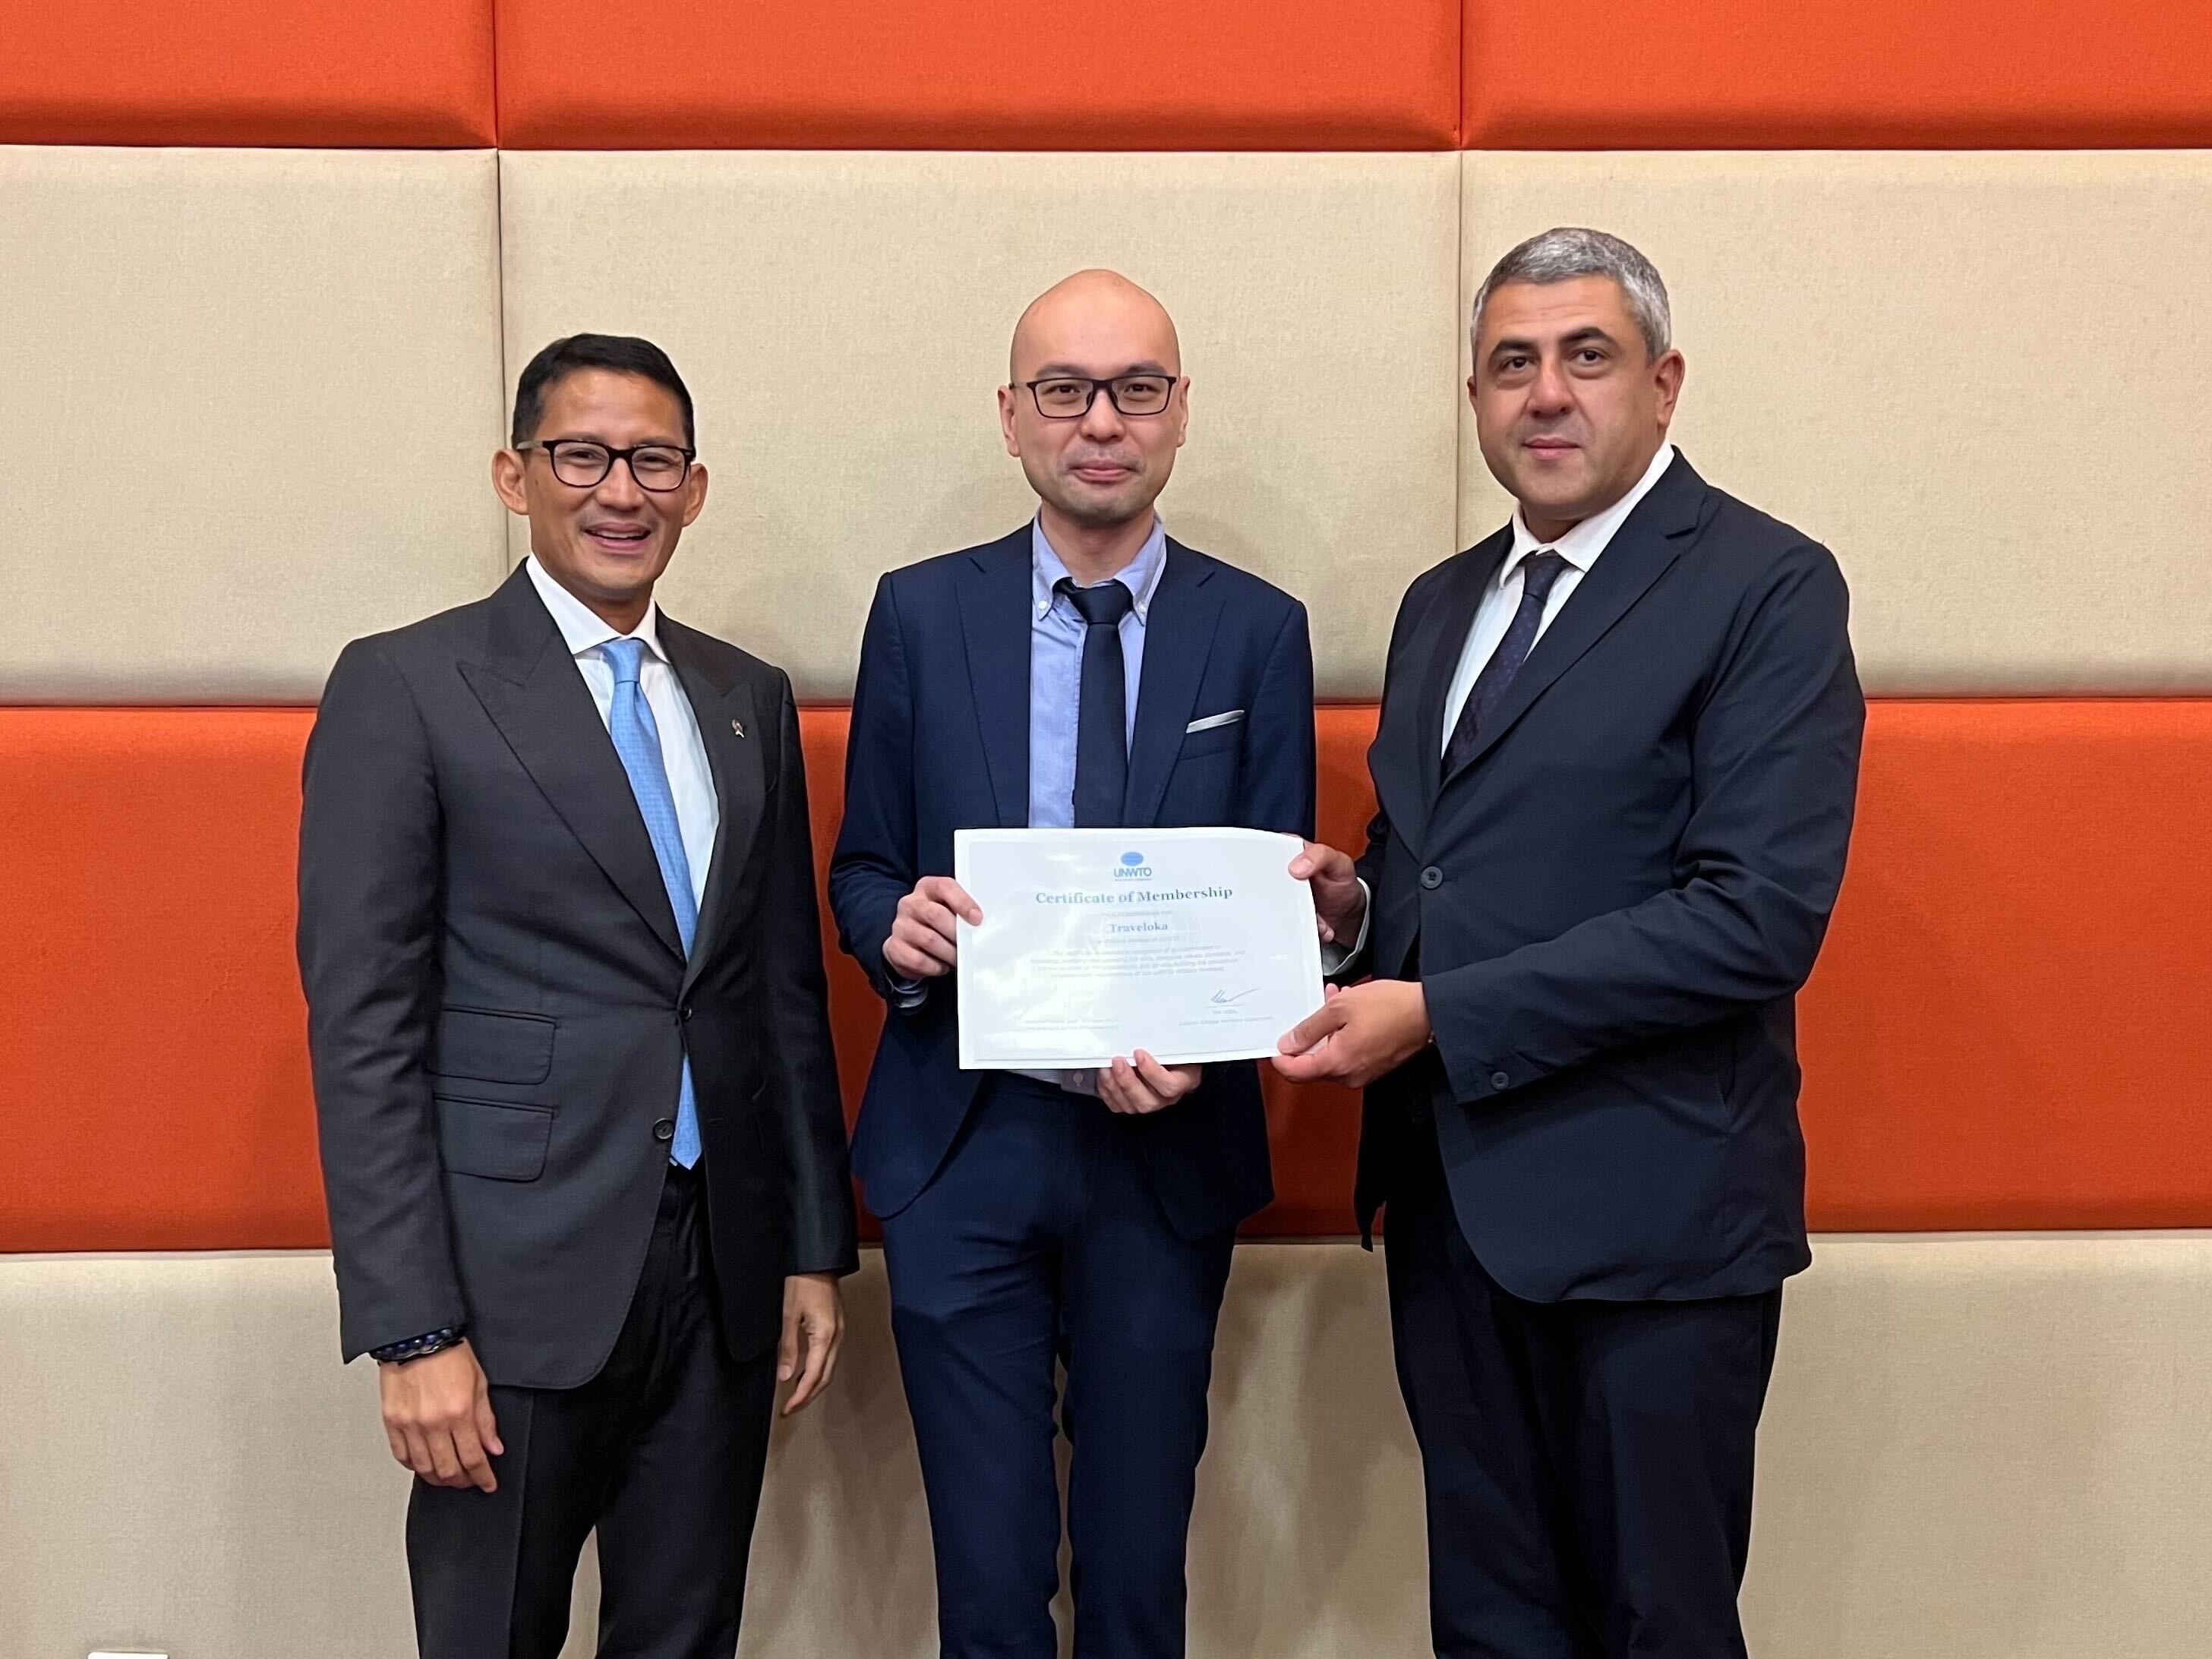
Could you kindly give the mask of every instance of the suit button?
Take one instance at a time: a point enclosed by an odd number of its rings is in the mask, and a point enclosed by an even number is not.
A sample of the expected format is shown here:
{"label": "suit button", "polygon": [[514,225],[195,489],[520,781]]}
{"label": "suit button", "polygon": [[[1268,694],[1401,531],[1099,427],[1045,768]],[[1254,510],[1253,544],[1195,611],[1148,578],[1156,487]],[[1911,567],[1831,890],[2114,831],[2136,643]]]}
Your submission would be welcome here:
{"label": "suit button", "polygon": [[1504,1071],[1493,1072],[1490,1079],[1493,1088],[1502,1091],[1510,1087],[1511,1079],[1509,1073]]}
{"label": "suit button", "polygon": [[693,1006],[687,1003],[680,1006],[679,1012],[680,1018],[687,1023],[692,1019],[694,1012]]}
{"label": "suit button", "polygon": [[653,1138],[659,1142],[666,1143],[672,1140],[676,1127],[673,1120],[665,1118],[655,1121],[653,1127]]}
{"label": "suit button", "polygon": [[1419,881],[1422,888],[1432,890],[1441,886],[1445,878],[1440,868],[1432,866],[1423,868],[1419,875]]}

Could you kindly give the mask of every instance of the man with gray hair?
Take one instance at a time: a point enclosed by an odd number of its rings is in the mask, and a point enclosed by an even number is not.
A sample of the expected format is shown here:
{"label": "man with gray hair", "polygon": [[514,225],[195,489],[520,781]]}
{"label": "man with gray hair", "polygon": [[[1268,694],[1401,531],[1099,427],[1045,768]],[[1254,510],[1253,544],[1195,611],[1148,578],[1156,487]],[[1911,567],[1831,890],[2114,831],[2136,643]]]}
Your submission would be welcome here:
{"label": "man with gray hair", "polygon": [[1848,595],[1833,557],[1807,537],[1706,484],[1666,440],[1685,372],[1658,272],[1625,241],[1589,229],[1553,229],[1511,251],[1475,298],[1469,390],[1484,459],[1518,505],[1509,526],[1414,581],[1397,617],[1370,766],[1379,805],[1361,858],[1311,845],[1296,865],[1334,937],[1358,941],[1352,984],[1284,1039],[1279,1070],[1366,1088],[1357,1193],[1363,1229],[1384,1208],[1398,1373],[1425,1462],[1434,1651],[1443,1659],[1717,1659],[1746,1653],[1736,1605],[1749,1544],[1755,1432],[1775,1352],[1784,1279],[1808,1265],[1793,1000],[1812,968],[1844,868],[1864,714],[1846,629]]}

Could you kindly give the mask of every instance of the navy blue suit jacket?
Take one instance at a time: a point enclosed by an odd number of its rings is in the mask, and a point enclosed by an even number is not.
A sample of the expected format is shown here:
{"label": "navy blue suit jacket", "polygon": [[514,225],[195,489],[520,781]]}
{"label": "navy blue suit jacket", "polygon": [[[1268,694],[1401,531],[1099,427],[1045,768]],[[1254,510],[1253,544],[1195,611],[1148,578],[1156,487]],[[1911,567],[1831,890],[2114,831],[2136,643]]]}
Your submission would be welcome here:
{"label": "navy blue suit jacket", "polygon": [[1847,631],[1848,592],[1832,556],[1802,534],[1711,487],[1679,455],[1551,622],[1465,764],[1442,778],[1443,703],[1481,592],[1512,544],[1506,530],[1419,577],[1404,597],[1390,647],[1380,726],[1369,758],[1380,806],[1360,868],[1374,895],[1370,970],[1424,983],[1436,1047],[1370,1087],[1364,1118],[1358,1206],[1366,1229],[1432,1115],[1459,1221],[1479,1260],[1504,1288],[1523,1298],[1681,1299],[1763,1292],[1808,1264],[1793,998],[1812,969],[1845,866],[1864,714]]}
{"label": "navy blue suit jacket", "polygon": [[[887,982],[882,953],[899,902],[924,875],[952,873],[954,830],[1028,823],[1032,536],[1027,525],[1001,540],[891,572],[881,579],[866,629],[848,742],[845,814],[828,883],[841,940],[890,1005],[854,1139],[854,1166],[878,1215],[895,1215],[927,1188],[951,1147],[987,1073],[958,1068],[956,989],[951,975],[929,981],[921,1006],[904,1009]],[[1227,825],[1312,834],[1316,769],[1311,657],[1304,607],[1271,584],[1170,540],[1148,618],[1123,819],[1130,827]],[[1209,1066],[1200,1087],[1170,1109],[1138,1121],[1156,1189],[1170,1222],[1183,1237],[1203,1237],[1231,1227],[1273,1198],[1265,1122],[1254,1064]],[[1191,720],[1241,708],[1245,720],[1187,733]]]}

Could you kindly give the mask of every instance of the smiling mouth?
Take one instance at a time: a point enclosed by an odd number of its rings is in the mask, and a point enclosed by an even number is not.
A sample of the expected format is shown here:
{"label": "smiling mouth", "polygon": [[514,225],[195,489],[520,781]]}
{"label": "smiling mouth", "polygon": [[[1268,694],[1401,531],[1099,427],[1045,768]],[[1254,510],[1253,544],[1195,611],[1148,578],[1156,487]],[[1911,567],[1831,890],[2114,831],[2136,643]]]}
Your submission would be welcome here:
{"label": "smiling mouth", "polygon": [[649,531],[643,526],[604,526],[587,528],[582,533],[596,545],[612,552],[627,553],[639,550],[649,538]]}

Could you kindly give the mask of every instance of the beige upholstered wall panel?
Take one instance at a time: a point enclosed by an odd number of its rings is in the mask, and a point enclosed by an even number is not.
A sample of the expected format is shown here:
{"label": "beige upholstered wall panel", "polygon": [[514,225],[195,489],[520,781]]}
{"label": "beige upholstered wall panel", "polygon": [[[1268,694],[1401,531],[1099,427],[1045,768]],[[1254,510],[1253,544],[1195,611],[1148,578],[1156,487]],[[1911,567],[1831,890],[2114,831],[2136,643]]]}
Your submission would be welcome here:
{"label": "beige upholstered wall panel", "polygon": [[[1759,1524],[1746,1607],[1761,1659],[2168,1659],[2197,1650],[2212,1611],[2202,1563],[2211,1550],[2212,1236],[2004,1238],[1822,1239],[1813,1273],[1792,1285],[1762,1451]],[[105,1643],[165,1648],[178,1659],[399,1659],[410,1650],[398,1525],[405,1482],[383,1450],[368,1372],[337,1369],[327,1257],[0,1257],[0,1659],[52,1659]],[[1379,1261],[1347,1243],[1250,1246],[1240,1252],[1225,1316],[1190,1582],[1196,1659],[1364,1659],[1422,1652],[1424,1577],[1418,1471],[1392,1376]],[[927,1524],[887,1327],[878,1257],[851,1289],[852,1346],[833,1395],[781,1434],[754,1558],[747,1659],[921,1659],[933,1650]]]}
{"label": "beige upholstered wall panel", "polygon": [[1765,1659],[2171,1659],[2199,1648],[2212,1621],[2212,1583],[2200,1570],[2212,1547],[2212,1487],[2202,1478],[2212,1452],[2212,1234],[2058,1234],[2027,1237],[1904,1237],[1816,1239],[1814,1268],[1789,1288],[1776,1377],[1762,1433],[1757,1524],[1746,1604],[1753,1650]]}
{"label": "beige upholstered wall panel", "polygon": [[[1706,477],[1824,540],[1851,578],[1862,665],[1870,689],[1887,693],[2124,692],[2212,690],[2212,450],[2204,441],[2212,339],[2190,303],[2212,260],[2212,152],[1470,154],[1464,158],[1467,293],[1514,242],[1555,223],[1588,223],[1627,236],[1653,258],[1668,283],[1689,374],[1676,435]],[[1480,462],[1469,420],[1463,438],[1462,541],[1503,523],[1507,508]]]}
{"label": "beige upholstered wall panel", "polygon": [[0,638],[0,699],[17,702],[303,701],[312,696],[344,641],[482,592],[501,569],[501,526],[486,479],[501,414],[495,159],[489,154],[0,148],[1,449],[27,458],[5,536],[12,623]]}
{"label": "beige upholstered wall panel", "polygon": [[1179,538],[1284,583],[1310,603],[1322,690],[1348,695],[1372,689],[1397,593],[1413,574],[1453,550],[1456,160],[1447,155],[510,153],[501,156],[507,353],[515,368],[550,337],[580,328],[646,333],[667,346],[696,395],[714,493],[666,587],[670,609],[787,665],[807,696],[847,695],[869,593],[884,568],[1006,532],[1034,509],[1017,464],[1003,453],[994,404],[1015,317],[1035,292],[1084,264],[1113,264],[1156,290],[1176,317],[1194,386],[1192,432],[1161,509]]}

